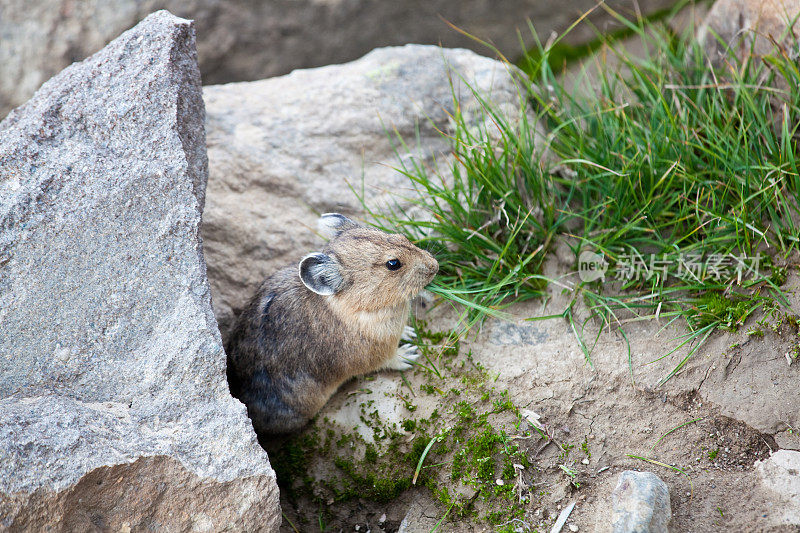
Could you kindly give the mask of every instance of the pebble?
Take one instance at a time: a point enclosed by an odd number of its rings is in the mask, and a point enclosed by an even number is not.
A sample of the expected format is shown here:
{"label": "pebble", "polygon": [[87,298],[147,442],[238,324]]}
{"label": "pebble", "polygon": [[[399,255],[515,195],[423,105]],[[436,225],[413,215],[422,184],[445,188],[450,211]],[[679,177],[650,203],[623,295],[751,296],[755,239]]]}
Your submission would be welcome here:
{"label": "pebble", "polygon": [[611,525],[614,533],[625,533],[635,531],[654,533],[668,533],[667,525],[671,519],[670,496],[666,484],[654,474],[650,472],[624,471],[620,476],[617,484],[611,495],[612,503]]}
{"label": "pebble", "polygon": [[579,527],[577,525],[573,524],[568,524],[568,528],[571,532],[575,533],[579,531]]}

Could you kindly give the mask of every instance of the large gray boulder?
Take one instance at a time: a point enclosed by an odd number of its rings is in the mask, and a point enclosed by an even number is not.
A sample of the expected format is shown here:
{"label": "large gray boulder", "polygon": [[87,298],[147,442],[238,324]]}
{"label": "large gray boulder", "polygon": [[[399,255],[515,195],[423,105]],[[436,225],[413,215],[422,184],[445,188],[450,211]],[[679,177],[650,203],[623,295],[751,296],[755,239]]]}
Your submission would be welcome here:
{"label": "large gray boulder", "polygon": [[204,87],[210,171],[203,235],[215,310],[224,336],[234,316],[246,303],[265,276],[321,245],[313,233],[319,213],[336,211],[359,217],[363,209],[354,190],[362,191],[369,205],[378,209],[416,196],[409,179],[396,169],[401,164],[397,155],[407,150],[399,145],[398,136],[408,142],[407,163],[412,158],[429,167],[445,159],[442,153],[450,150],[451,141],[435,128],[447,129],[454,106],[453,93],[458,97],[467,120],[481,121],[481,109],[469,88],[513,113],[523,98],[507,65],[461,49],[453,50],[430,46],[411,45],[380,49],[348,64],[296,71],[286,76],[253,82]]}
{"label": "large gray boulder", "polygon": [[717,0],[709,12],[698,32],[698,38],[705,46],[711,59],[723,65],[729,51],[733,51],[740,60],[752,53],[759,57],[772,53],[777,43],[784,48],[795,57],[799,54],[798,45],[800,30],[796,22],[800,12],[800,0]]}
{"label": "large gray boulder", "polygon": [[225,358],[213,313],[199,236],[207,172],[203,125],[204,116],[192,23],[159,11],[82,63],[75,64],[45,84],[33,99],[0,124],[0,421],[0,529],[42,531],[53,528],[65,531],[126,530],[200,531],[228,529],[274,531],[280,523],[277,486],[265,452],[258,445],[243,405],[230,396],[225,378]]}
{"label": "large gray boulder", "polygon": [[[500,7],[489,0],[434,0],[423,2],[402,2],[363,0],[233,0],[222,2],[214,0],[0,0],[0,119],[13,107],[27,100],[40,84],[72,62],[83,58],[99,49],[122,31],[132,26],[156,9],[168,9],[177,15],[197,20],[201,69],[206,83],[253,80],[284,74],[292,70],[354,60],[376,47],[416,43],[472,48],[482,53],[490,53],[486,47],[451,29],[443,19],[495,44],[512,60],[521,53],[517,29],[529,45],[532,38],[526,22],[530,19],[544,40],[554,31],[563,31],[583,13],[596,5],[596,0],[567,0],[554,7],[552,3],[539,0],[505,0]],[[614,8],[631,13],[638,9],[647,12],[672,4],[675,0],[614,0],[607,3]],[[603,30],[613,19],[604,9],[595,9],[589,19]],[[593,37],[588,24],[573,32],[570,43]]]}

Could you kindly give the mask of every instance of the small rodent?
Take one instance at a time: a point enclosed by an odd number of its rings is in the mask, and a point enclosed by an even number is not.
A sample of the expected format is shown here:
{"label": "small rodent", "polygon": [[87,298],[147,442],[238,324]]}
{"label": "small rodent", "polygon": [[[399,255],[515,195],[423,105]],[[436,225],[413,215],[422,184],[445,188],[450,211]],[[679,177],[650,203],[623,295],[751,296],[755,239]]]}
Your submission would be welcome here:
{"label": "small rodent", "polygon": [[419,355],[415,346],[398,344],[408,329],[411,299],[430,283],[438,270],[438,263],[431,254],[415,246],[404,236],[365,227],[338,213],[331,213],[320,216],[318,227],[331,238],[321,252],[305,255],[298,265],[283,268],[265,280],[233,326],[226,348],[231,392],[245,404],[258,435],[286,433],[300,429],[316,414],[343,382],[355,376],[380,369],[406,370]]}

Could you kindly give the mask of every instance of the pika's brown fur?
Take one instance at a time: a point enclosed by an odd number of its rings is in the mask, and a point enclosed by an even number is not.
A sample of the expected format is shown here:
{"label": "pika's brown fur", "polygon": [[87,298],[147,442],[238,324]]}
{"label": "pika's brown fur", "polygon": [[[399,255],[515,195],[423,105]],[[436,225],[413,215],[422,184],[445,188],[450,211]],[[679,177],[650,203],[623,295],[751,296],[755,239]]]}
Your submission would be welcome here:
{"label": "pika's brown fur", "polygon": [[419,354],[412,346],[398,346],[405,329],[412,299],[438,272],[438,263],[429,253],[416,247],[403,236],[364,227],[336,213],[322,215],[319,227],[333,237],[321,252],[307,255],[298,266],[287,266],[264,281],[233,327],[226,349],[228,356],[228,375],[232,393],[245,403],[257,434],[285,433],[299,429],[313,417],[342,383],[354,376],[383,368],[405,370]]}

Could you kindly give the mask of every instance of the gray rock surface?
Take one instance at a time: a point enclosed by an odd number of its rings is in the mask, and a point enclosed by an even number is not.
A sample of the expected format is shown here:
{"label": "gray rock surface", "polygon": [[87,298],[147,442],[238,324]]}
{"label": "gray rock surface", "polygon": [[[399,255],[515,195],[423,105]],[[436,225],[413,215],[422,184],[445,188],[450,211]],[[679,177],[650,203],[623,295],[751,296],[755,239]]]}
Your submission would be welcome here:
{"label": "gray rock surface", "polygon": [[265,452],[258,445],[243,406],[230,396],[225,378],[225,358],[213,313],[199,236],[207,169],[203,124],[204,114],[192,24],[159,11],[82,63],[70,67],[44,85],[33,99],[0,123],[0,424],[0,529],[41,531],[56,527],[66,531],[159,529],[172,531],[236,529],[274,531],[280,523],[277,486]]}
{"label": "gray rock surface", "polygon": [[611,496],[613,505],[611,518],[612,530],[616,533],[667,533],[671,516],[670,497],[666,484],[653,473],[627,470],[622,473]]}
{"label": "gray rock surface", "polygon": [[481,120],[478,105],[461,78],[494,102],[516,107],[520,100],[511,75],[505,65],[464,50],[452,50],[429,46],[410,45],[399,48],[379,49],[352,63],[298,71],[286,76],[254,82],[204,87],[210,171],[207,206],[204,215],[203,236],[215,311],[224,336],[234,314],[240,310],[267,274],[315,249],[322,241],[313,236],[318,213],[335,211],[357,216],[363,211],[351,186],[363,192],[372,206],[403,196],[415,196],[409,180],[394,168],[400,165],[393,147],[397,145],[396,133],[405,139],[417,160],[427,165],[434,164],[434,155],[449,150],[450,143],[433,126],[446,127],[454,107],[450,84],[472,120]]}
{"label": "gray rock surface", "polygon": [[[507,0],[500,7],[489,0],[406,2],[359,0],[234,0],[222,2],[218,0],[0,0],[0,119],[13,107],[22,103],[47,79],[74,61],[83,59],[154,10],[167,9],[180,16],[197,20],[201,69],[205,83],[253,80],[284,74],[296,69],[354,60],[376,47],[417,43],[469,48],[488,54],[487,48],[450,28],[443,18],[496,45],[513,60],[521,51],[516,30],[531,44],[527,20],[531,20],[544,41],[554,31],[563,31],[581,14],[595,6],[595,0],[570,0],[557,5],[539,0]],[[674,0],[612,0],[607,4],[632,14],[636,6],[646,12],[672,4]],[[589,19],[602,30],[613,20],[603,9],[595,9]],[[570,43],[593,37],[591,26],[584,24],[572,34]]]}
{"label": "gray rock surface", "polygon": [[800,35],[800,27],[794,22],[800,13],[800,0],[718,0],[712,7],[698,33],[698,39],[704,44],[712,59],[723,61],[729,47],[741,58],[751,53],[762,56],[772,52],[775,42],[785,45],[790,53],[798,54],[797,40]]}
{"label": "gray rock surface", "polygon": [[756,463],[756,471],[758,472],[762,487],[767,491],[773,504],[769,510],[768,519],[774,527],[787,526],[800,526],[800,452],[788,450],[778,450],[767,459]]}

